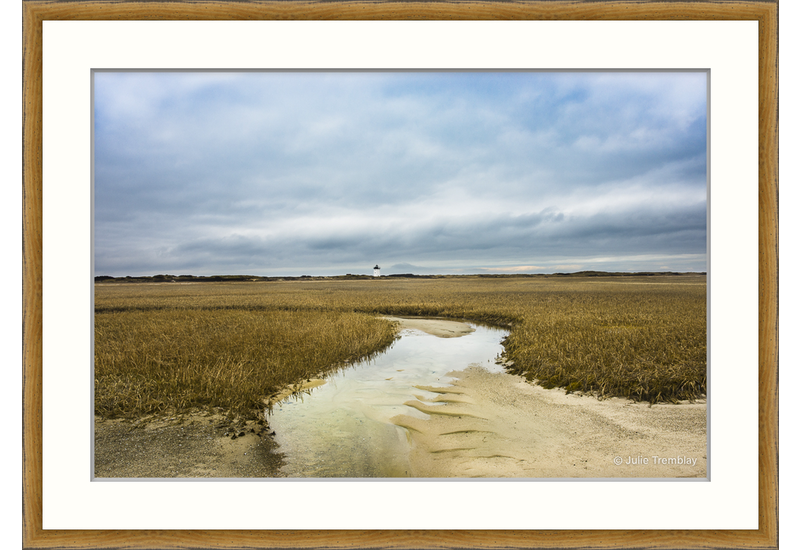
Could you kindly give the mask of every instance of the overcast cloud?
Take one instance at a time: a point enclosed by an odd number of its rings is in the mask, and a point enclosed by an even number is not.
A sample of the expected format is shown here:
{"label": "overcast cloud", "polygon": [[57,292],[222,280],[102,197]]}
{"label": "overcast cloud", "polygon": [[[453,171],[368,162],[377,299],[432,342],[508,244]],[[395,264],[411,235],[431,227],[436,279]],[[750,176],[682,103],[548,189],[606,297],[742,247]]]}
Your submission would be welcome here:
{"label": "overcast cloud", "polygon": [[620,271],[706,271],[706,74],[699,72],[579,73],[549,72],[474,73],[98,72],[94,74],[95,204],[95,274],[112,276],[169,274],[329,275],[370,272],[377,262],[385,273],[498,273],[597,270]]}

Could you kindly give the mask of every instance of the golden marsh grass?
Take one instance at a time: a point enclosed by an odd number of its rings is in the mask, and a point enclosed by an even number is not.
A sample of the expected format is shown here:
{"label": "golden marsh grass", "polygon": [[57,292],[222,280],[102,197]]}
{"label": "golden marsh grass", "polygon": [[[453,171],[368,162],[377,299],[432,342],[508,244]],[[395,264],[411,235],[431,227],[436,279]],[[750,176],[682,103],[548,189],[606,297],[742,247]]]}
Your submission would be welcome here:
{"label": "golden marsh grass", "polygon": [[263,398],[280,388],[340,367],[344,363],[382,350],[395,339],[395,328],[376,314],[467,319],[509,327],[510,333],[505,346],[509,370],[549,387],[656,402],[693,399],[706,393],[706,294],[705,275],[633,277],[546,277],[514,278],[452,277],[430,279],[306,280],[217,283],[108,283],[95,285],[95,411],[102,416],[136,416],[201,407],[221,407],[240,415],[251,415],[262,407]]}

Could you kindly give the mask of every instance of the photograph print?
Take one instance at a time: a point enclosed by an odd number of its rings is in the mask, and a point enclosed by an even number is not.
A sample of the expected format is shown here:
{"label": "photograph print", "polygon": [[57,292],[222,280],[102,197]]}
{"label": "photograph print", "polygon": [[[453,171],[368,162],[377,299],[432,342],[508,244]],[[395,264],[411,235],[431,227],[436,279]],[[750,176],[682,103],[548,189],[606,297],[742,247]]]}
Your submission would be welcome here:
{"label": "photograph print", "polygon": [[708,71],[98,71],[93,71],[94,479],[147,478],[507,478],[530,479],[707,478]]}

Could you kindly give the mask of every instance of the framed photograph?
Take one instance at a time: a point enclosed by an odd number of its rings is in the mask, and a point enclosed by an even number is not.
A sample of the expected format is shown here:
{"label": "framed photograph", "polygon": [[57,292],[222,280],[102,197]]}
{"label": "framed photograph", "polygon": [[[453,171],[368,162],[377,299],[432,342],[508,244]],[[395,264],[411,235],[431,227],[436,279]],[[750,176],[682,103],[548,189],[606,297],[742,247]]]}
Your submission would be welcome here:
{"label": "framed photograph", "polygon": [[[777,547],[777,2],[324,3],[24,2],[24,547],[138,548],[426,547]],[[457,393],[436,382],[451,369],[414,374],[415,399],[375,405],[366,416],[386,415],[392,428],[354,433],[339,415],[347,384],[303,371],[307,386],[336,386],[338,405],[275,414],[269,423],[207,413],[198,421],[232,440],[236,453],[265,433],[298,453],[266,475],[174,467],[174,457],[188,456],[189,439],[175,444],[167,469],[127,470],[141,444],[104,427],[100,439],[95,412],[166,411],[145,389],[159,369],[155,342],[167,324],[145,333],[154,312],[177,307],[175,288],[208,288],[217,283],[306,292],[314,284],[334,285],[346,301],[348,285],[381,285],[382,301],[408,278],[486,276],[502,282],[557,274],[586,285],[598,271],[681,276],[682,309],[697,301],[705,375],[670,394],[666,384],[638,397],[652,403],[683,400],[695,419],[663,417],[688,426],[657,436],[662,446],[608,443],[612,433],[584,426],[572,414],[549,422],[574,423],[573,436],[593,448],[570,464],[551,464],[529,449],[546,435],[541,420],[502,433],[489,417],[505,410],[498,396],[485,411],[463,376]],[[574,245],[550,226],[584,208],[591,220],[625,217],[624,248],[605,258],[584,249],[610,237],[582,224],[583,263],[533,247],[529,262],[488,254],[506,245],[484,235],[503,234],[509,249],[519,240],[554,236],[563,248]],[[483,362],[514,371],[492,330],[456,323],[423,325],[393,317],[406,330],[489,342]],[[134,375],[129,364],[107,379],[105,336],[114,332],[139,338],[123,355],[141,353],[152,374]],[[400,182],[416,176],[423,182],[444,163],[425,160],[435,154],[455,165],[469,162],[427,139],[434,134],[470,153],[469,169],[438,174],[438,183],[458,179],[457,188]],[[561,381],[522,369],[515,374],[559,388],[563,399],[604,391],[607,382]],[[674,255],[636,247],[668,217],[683,246]],[[663,350],[656,333],[619,320],[602,324],[603,333]],[[466,261],[442,247],[409,253],[410,232],[426,243],[485,238]],[[426,454],[401,460],[394,447],[365,459],[366,439],[392,440],[400,433]],[[379,380],[355,381],[358,407],[364,406],[366,383],[384,386],[410,376],[402,358],[381,366]],[[157,289],[143,315],[111,319],[129,297],[119,288]],[[340,242],[298,237],[309,224],[338,238],[356,237],[369,254],[350,258]],[[408,308],[408,315],[467,317],[453,300],[446,315],[424,296]],[[156,271],[166,254],[224,258],[224,263],[173,262],[176,273]],[[543,117],[557,110],[571,112],[569,132],[555,133]],[[518,120],[536,105],[538,135],[496,120]],[[420,419],[433,415],[449,442],[432,444]],[[508,461],[537,462],[536,475],[509,474]],[[492,222],[496,213],[526,222],[526,234]],[[296,305],[286,292],[268,307],[287,316]],[[255,392],[275,391],[270,406],[279,407],[281,382],[260,382]],[[197,137],[198,117],[214,119],[215,136]],[[236,207],[226,214],[211,206],[221,192]],[[308,248],[330,258],[324,268],[303,257]],[[390,119],[417,113],[414,133]],[[249,270],[264,255],[276,259],[276,269]],[[473,460],[478,440],[503,440]],[[332,365],[352,360],[326,343]],[[188,298],[212,310],[220,305],[196,292]],[[622,129],[616,134],[584,127],[590,115],[593,123]],[[364,191],[336,201],[345,182]],[[308,452],[307,432],[329,447]],[[263,244],[266,233],[288,246],[287,251]],[[521,206],[532,192],[556,198]],[[414,223],[427,219],[393,239],[391,228]],[[117,385],[109,398],[97,391],[112,378]],[[225,333],[232,346],[247,347],[240,334]],[[551,207],[569,195],[570,212]],[[559,191],[545,183],[560,169]],[[580,184],[583,178],[604,180],[605,186]],[[242,311],[266,307],[263,296]],[[211,158],[228,159],[216,174]],[[270,197],[256,205],[254,188]],[[687,330],[680,349],[694,346]],[[605,318],[618,297],[609,294]],[[466,137],[494,134],[495,142]],[[280,108],[256,109],[274,99]],[[645,423],[629,432],[656,430]],[[248,273],[248,281],[223,278]],[[208,232],[224,227],[225,239]]]}

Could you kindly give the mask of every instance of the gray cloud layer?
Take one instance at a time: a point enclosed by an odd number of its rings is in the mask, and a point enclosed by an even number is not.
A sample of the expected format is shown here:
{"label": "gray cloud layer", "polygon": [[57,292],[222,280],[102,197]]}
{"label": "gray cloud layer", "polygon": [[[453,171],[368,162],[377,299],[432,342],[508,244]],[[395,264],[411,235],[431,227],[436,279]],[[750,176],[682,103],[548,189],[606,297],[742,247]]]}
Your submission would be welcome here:
{"label": "gray cloud layer", "polygon": [[551,271],[588,269],[706,270],[706,75],[702,73],[124,73],[95,72],[95,274],[128,275],[163,273],[279,275],[369,273],[373,264],[412,266],[419,272]]}

